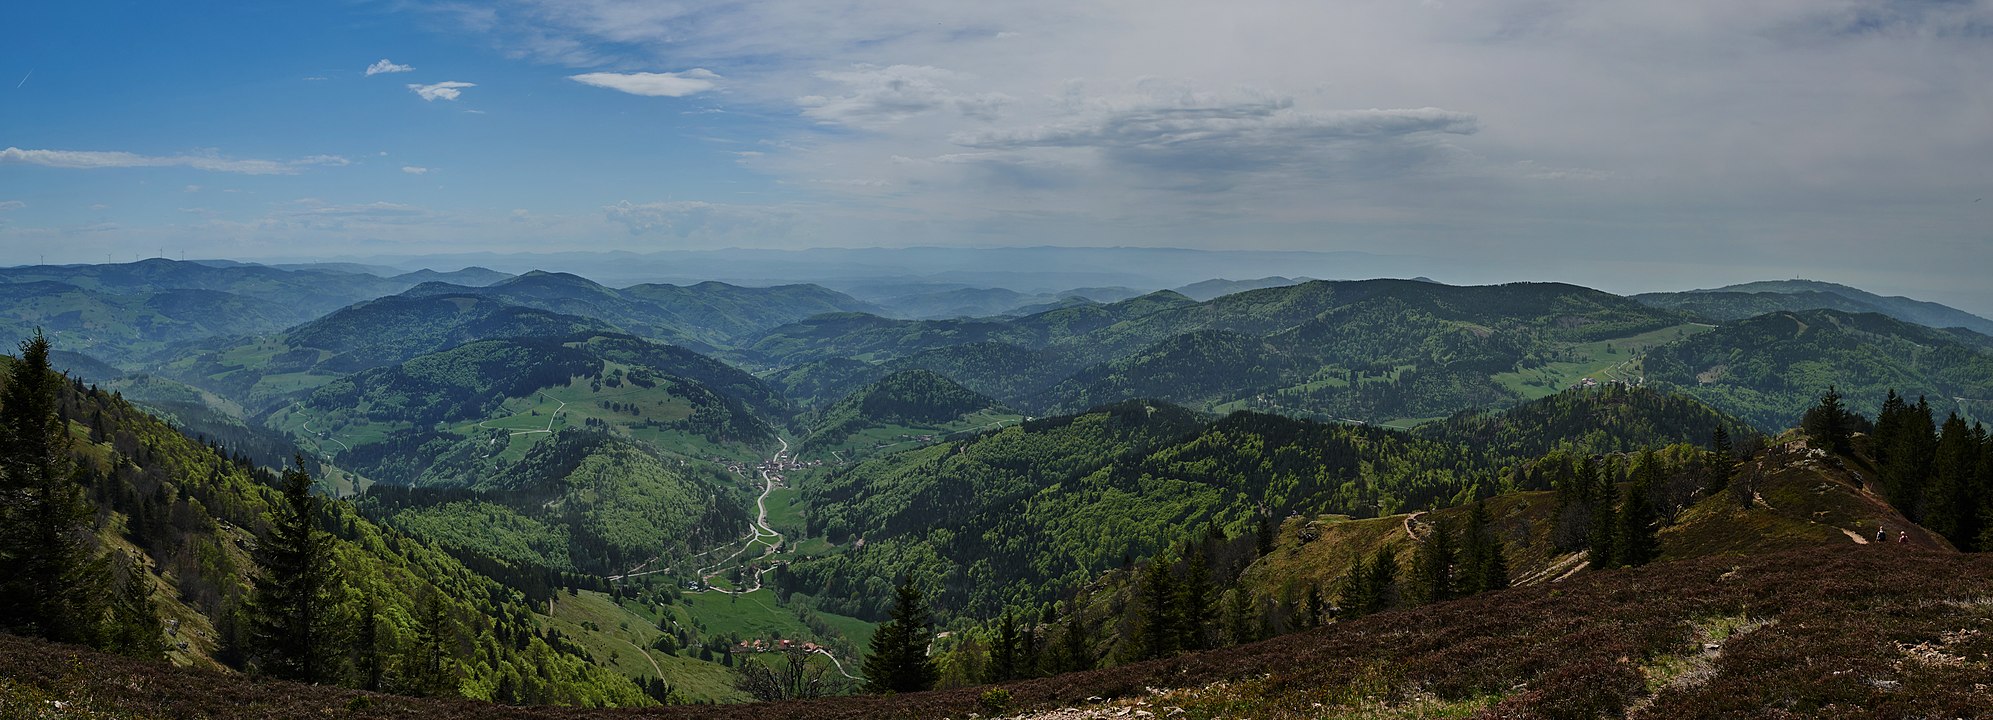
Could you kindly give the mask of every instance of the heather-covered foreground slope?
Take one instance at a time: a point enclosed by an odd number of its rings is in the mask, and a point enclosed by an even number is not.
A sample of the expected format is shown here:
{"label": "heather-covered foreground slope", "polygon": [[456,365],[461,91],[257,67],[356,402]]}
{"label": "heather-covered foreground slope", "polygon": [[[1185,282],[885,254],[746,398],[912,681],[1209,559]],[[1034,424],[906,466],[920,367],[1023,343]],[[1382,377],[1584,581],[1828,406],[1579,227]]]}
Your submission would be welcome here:
{"label": "heather-covered foreground slope", "polygon": [[[1125,708],[1184,718],[1263,717],[1972,717],[1992,706],[1993,557],[1849,543],[1749,557],[1719,556],[1578,576],[1566,582],[1515,588],[1410,611],[1393,611],[1249,645],[1007,685],[1002,715],[1037,718],[1113,716]],[[0,636],[0,715],[72,717],[335,718],[922,718],[990,716],[996,696],[984,688],[774,704],[612,711],[502,708],[484,704],[397,698],[336,689],[256,682],[218,673],[177,669]]]}

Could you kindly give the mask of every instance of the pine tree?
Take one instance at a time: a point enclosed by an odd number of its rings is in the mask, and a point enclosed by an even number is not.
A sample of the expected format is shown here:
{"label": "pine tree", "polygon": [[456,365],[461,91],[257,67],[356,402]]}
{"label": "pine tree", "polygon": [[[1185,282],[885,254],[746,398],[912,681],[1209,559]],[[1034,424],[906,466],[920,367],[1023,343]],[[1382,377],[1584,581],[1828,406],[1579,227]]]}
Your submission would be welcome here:
{"label": "pine tree", "polygon": [[1711,449],[1719,461],[1729,461],[1733,455],[1733,446],[1729,431],[1722,424],[1718,424],[1712,432],[1711,443]]}
{"label": "pine tree", "polygon": [[272,508],[271,529],[259,541],[255,555],[259,570],[251,603],[252,646],[251,653],[258,668],[274,677],[301,682],[329,682],[337,677],[334,658],[338,656],[335,586],[331,539],[317,528],[321,515],[320,500],[312,494],[312,479],[298,456],[295,467],[282,471],[279,500]]}
{"label": "pine tree", "polygon": [[1637,480],[1627,488],[1618,515],[1614,543],[1617,563],[1628,566],[1640,566],[1652,561],[1659,555],[1657,528],[1658,515],[1650,498],[1651,492],[1659,474],[1658,459],[1651,450],[1643,453]]}
{"label": "pine tree", "polygon": [[1454,584],[1453,567],[1456,553],[1451,533],[1443,523],[1435,522],[1415,550],[1410,576],[1406,588],[1406,601],[1413,606],[1423,605],[1449,600],[1453,595]]}
{"label": "pine tree", "polygon": [[1945,537],[1960,549],[1970,549],[1978,535],[1981,505],[1975,493],[1981,451],[1979,443],[1963,420],[1954,413],[1948,416],[1939,434],[1932,463],[1932,477],[1921,502],[1923,526]]}
{"label": "pine tree", "polygon": [[434,696],[453,696],[459,694],[458,681],[456,675],[456,646],[458,641],[455,621],[440,591],[432,588],[423,594],[417,609],[414,671],[415,679],[422,694]]}
{"label": "pine tree", "polygon": [[1085,611],[1085,603],[1080,597],[1068,602],[1068,614],[1062,636],[1060,654],[1062,668],[1067,671],[1081,671],[1094,669],[1096,662],[1095,653]]}
{"label": "pine tree", "polygon": [[1226,613],[1226,628],[1227,634],[1232,644],[1242,644],[1259,640],[1259,624],[1253,612],[1254,608],[1251,592],[1242,585],[1237,585],[1231,590]]}
{"label": "pine tree", "polygon": [[384,648],[380,644],[380,622],[378,601],[374,594],[369,593],[364,596],[364,602],[354,644],[355,665],[359,673],[361,688],[370,691],[381,691],[385,680]]}
{"label": "pine tree", "polygon": [[1506,588],[1509,584],[1505,553],[1499,539],[1494,535],[1484,503],[1476,502],[1471,510],[1467,528],[1463,533],[1462,550],[1463,563],[1467,566],[1460,578],[1459,587],[1462,593],[1469,594]]}
{"label": "pine tree", "polygon": [[1376,550],[1368,559],[1357,562],[1344,576],[1341,581],[1340,606],[1345,617],[1359,617],[1384,610],[1389,606],[1391,590],[1396,580],[1398,569],[1395,548],[1388,545]]}
{"label": "pine tree", "polygon": [[1806,412],[1802,419],[1802,428],[1815,446],[1834,453],[1845,454],[1849,451],[1849,444],[1852,427],[1851,419],[1836,389],[1831,385],[1817,405]]}
{"label": "pine tree", "polygon": [[1006,612],[1001,617],[990,641],[989,662],[985,669],[985,683],[1000,683],[1019,677],[1020,657],[1020,636],[1016,618],[1010,613]]}
{"label": "pine tree", "polygon": [[1177,648],[1176,640],[1179,633],[1174,576],[1165,557],[1157,556],[1147,566],[1141,578],[1141,612],[1137,617],[1134,647],[1142,659],[1166,657],[1174,653]]}
{"label": "pine tree", "polygon": [[0,401],[0,565],[8,569],[0,575],[0,628],[63,642],[96,644],[101,638],[108,560],[93,552],[94,513],[77,478],[68,423],[61,418],[59,394],[62,378],[50,369],[48,340],[39,332],[22,344]]}
{"label": "pine tree", "polygon": [[1189,556],[1183,578],[1176,587],[1175,610],[1178,617],[1176,645],[1183,650],[1192,651],[1206,648],[1213,602],[1213,598],[1208,561],[1201,547],[1189,546],[1185,549]]}
{"label": "pine tree", "polygon": [[134,559],[126,563],[125,577],[111,603],[105,636],[105,650],[138,658],[157,659],[164,657],[167,647],[162,635],[160,621],[153,599],[153,584],[142,562]]}
{"label": "pine tree", "polygon": [[1300,625],[1305,628],[1312,628],[1321,626],[1325,621],[1328,614],[1327,601],[1323,596],[1319,584],[1310,583],[1303,601],[1300,621]]}
{"label": "pine tree", "polygon": [[1595,464],[1590,468],[1597,472],[1590,480],[1590,507],[1591,515],[1588,538],[1589,562],[1591,567],[1602,569],[1618,566],[1618,552],[1615,546],[1616,532],[1618,524],[1615,487],[1616,463],[1610,462]]}
{"label": "pine tree", "polygon": [[927,652],[932,625],[931,617],[920,592],[910,576],[903,579],[895,593],[895,603],[888,622],[883,624],[875,631],[871,644],[871,653],[864,662],[867,690],[876,693],[893,693],[916,692],[931,689],[939,678],[938,670]]}

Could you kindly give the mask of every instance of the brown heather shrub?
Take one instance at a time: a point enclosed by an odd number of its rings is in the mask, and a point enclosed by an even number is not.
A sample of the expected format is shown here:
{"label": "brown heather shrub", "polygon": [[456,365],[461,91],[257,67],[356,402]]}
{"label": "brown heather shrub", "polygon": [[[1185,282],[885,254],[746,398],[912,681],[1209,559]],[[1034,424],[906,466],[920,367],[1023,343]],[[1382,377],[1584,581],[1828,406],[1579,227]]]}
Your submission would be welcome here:
{"label": "brown heather shrub", "polygon": [[[1894,546],[1823,546],[1754,557],[1715,557],[1582,575],[1557,585],[1516,588],[1408,611],[1393,611],[1245,646],[1004,685],[1012,711],[1084,705],[1090,696],[1130,698],[1147,695],[1147,688],[1200,688],[1226,681],[1241,681],[1205,701],[1189,700],[1183,717],[1320,716],[1335,710],[1312,703],[1399,703],[1408,717],[1434,702],[1460,702],[1491,718],[1589,718],[1620,715],[1640,703],[1637,718],[1827,718],[1988,717],[1993,698],[1993,558]],[[485,704],[372,696],[373,703],[352,703],[358,692],[253,681],[225,674],[176,669],[0,635],[0,677],[51,695],[86,695],[95,709],[152,717],[249,718],[650,718],[778,719],[963,718],[984,709],[984,688],[740,706],[602,710],[502,708]],[[1777,621],[1723,641],[1705,677],[1648,696],[1647,668],[1704,652],[1698,628],[1719,617]],[[81,677],[64,672],[67,657],[87,658]]]}

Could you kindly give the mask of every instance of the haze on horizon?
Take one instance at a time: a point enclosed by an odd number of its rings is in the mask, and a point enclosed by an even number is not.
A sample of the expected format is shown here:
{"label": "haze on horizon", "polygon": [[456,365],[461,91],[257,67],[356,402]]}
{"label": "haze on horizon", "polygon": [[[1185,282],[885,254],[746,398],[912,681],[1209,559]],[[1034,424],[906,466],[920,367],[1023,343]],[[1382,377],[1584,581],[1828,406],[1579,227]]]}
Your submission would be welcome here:
{"label": "haze on horizon", "polygon": [[142,2],[37,3],[0,12],[14,32],[0,48],[0,264],[124,260],[157,254],[246,259],[715,248],[1116,246],[1356,252],[1433,260],[1441,281],[1561,280],[1625,293],[1803,276],[1991,312],[1993,193],[1993,0],[1786,0],[1600,4],[1572,0],[1261,2],[1017,2],[974,5],[900,2],[508,0],[477,4],[402,0],[202,8]]}

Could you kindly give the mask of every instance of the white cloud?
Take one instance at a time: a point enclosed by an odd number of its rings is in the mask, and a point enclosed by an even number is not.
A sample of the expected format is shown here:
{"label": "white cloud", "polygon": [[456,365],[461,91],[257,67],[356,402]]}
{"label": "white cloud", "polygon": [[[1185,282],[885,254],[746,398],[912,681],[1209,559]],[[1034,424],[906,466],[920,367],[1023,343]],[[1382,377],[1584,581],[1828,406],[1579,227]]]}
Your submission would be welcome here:
{"label": "white cloud", "polygon": [[365,71],[366,76],[388,73],[401,73],[413,71],[415,68],[409,65],[396,64],[384,58],[369,66]]}
{"label": "white cloud", "polygon": [[817,72],[816,77],[843,86],[840,93],[833,95],[809,95],[795,99],[805,115],[827,123],[872,127],[891,125],[920,114],[943,109],[953,109],[963,116],[983,120],[993,120],[1009,98],[999,93],[972,94],[955,91],[950,86],[966,79],[957,73],[933,66],[896,65],[885,67],[860,64],[846,70]]}
{"label": "white cloud", "polygon": [[203,188],[203,186],[196,184],[188,184],[183,187],[183,192],[190,193],[195,193],[200,192]]}
{"label": "white cloud", "polygon": [[0,212],[6,212],[21,209],[27,206],[25,202],[14,200],[9,200],[5,201],[0,201]]}
{"label": "white cloud", "polygon": [[329,155],[317,155],[290,161],[225,158],[212,154],[164,156],[152,156],[116,151],[80,151],[8,148],[0,149],[0,164],[15,163],[57,168],[87,169],[147,167],[186,167],[205,171],[260,175],[294,174],[309,166],[342,166],[351,162],[342,157]]}
{"label": "white cloud", "polygon": [[408,84],[407,87],[426,101],[434,101],[439,99],[453,101],[459,98],[463,88],[477,87],[475,83],[455,81],[447,81],[433,84]]}
{"label": "white cloud", "polygon": [[429,168],[417,166],[402,166],[401,171],[402,173],[414,175],[423,175],[431,171]]}
{"label": "white cloud", "polygon": [[588,85],[616,90],[634,95],[668,97],[680,97],[710,91],[716,87],[720,76],[704,68],[696,68],[681,72],[654,73],[646,72],[624,73],[595,72],[569,76],[569,79]]}

